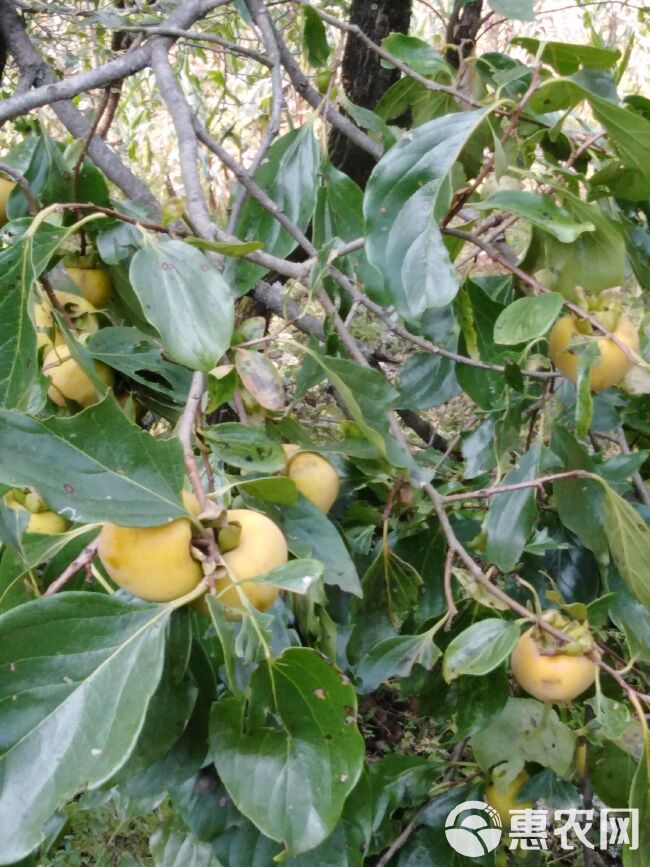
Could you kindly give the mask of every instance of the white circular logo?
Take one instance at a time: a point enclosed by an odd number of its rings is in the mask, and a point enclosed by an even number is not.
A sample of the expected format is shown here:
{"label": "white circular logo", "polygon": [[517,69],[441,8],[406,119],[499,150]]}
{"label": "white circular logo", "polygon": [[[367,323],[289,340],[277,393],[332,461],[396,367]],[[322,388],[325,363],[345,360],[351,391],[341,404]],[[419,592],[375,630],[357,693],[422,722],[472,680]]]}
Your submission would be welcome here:
{"label": "white circular logo", "polygon": [[[494,851],[499,844],[502,834],[502,824],[498,813],[493,807],[481,801],[466,801],[456,806],[448,815],[445,824],[445,833],[450,846],[461,855],[471,858],[479,857]],[[460,819],[462,813],[469,813]]]}

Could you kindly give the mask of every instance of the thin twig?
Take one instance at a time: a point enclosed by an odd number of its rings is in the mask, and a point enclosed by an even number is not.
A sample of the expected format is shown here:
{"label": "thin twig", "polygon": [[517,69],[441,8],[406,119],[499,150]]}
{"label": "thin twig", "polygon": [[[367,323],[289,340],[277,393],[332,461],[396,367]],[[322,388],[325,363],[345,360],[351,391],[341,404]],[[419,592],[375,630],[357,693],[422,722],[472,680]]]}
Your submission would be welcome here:
{"label": "thin twig", "polygon": [[14,181],[24,194],[27,201],[29,213],[32,217],[39,213],[40,207],[39,203],[34,195],[30,185],[24,175],[12,166],[4,162],[0,162],[0,175],[6,175],[10,180]]}
{"label": "thin twig", "polygon": [[43,595],[48,596],[53,595],[63,588],[81,569],[89,566],[96,556],[98,547],[98,539],[96,538],[84,548],[59,576],[57,579],[50,584]]}
{"label": "thin twig", "polygon": [[546,484],[571,478],[585,478],[590,479],[594,478],[592,473],[582,470],[571,470],[520,482],[460,493],[441,496],[441,500],[446,504],[467,500],[489,498],[501,494],[534,487],[541,488]]}

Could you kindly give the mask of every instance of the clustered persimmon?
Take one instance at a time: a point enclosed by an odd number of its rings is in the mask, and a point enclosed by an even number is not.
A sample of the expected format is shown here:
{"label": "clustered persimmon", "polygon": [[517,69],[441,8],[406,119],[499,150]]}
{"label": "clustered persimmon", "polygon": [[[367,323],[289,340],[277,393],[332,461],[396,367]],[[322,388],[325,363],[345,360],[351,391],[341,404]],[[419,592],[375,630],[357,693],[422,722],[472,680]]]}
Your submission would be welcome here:
{"label": "clustered persimmon", "polygon": [[[139,598],[154,602],[169,602],[192,592],[203,578],[202,564],[192,553],[192,521],[188,518],[179,518],[160,526],[137,528],[125,527],[109,523],[104,525],[99,535],[98,554],[109,576],[116,584]],[[278,596],[278,588],[268,583],[253,580],[288,561],[288,550],[284,536],[277,526],[265,515],[246,509],[233,509],[226,513],[227,527],[237,531],[229,535],[231,549],[222,553],[226,574],[215,578],[215,588],[218,599],[231,611],[232,619],[237,619],[247,600],[260,611],[268,610]],[[200,516],[200,506],[194,494],[183,492],[183,504],[195,520]],[[207,614],[205,603],[197,608]]]}

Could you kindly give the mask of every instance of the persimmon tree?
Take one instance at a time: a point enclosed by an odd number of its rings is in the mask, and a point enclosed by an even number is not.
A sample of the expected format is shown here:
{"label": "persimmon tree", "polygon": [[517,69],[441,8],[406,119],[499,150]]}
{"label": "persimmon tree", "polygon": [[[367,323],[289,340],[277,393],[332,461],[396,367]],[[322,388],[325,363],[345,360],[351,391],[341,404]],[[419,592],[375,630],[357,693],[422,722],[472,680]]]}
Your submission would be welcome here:
{"label": "persimmon tree", "polygon": [[[316,1],[212,0],[107,4],[0,0],[2,80],[0,186],[0,864],[45,864],[66,832],[71,799],[89,811],[113,798],[135,815],[168,805],[150,843],[156,866],[444,865],[469,863],[445,839],[445,818],[458,804],[486,799],[497,809],[639,810],[640,844],[598,853],[583,841],[564,853],[554,835],[532,852],[503,845],[470,863],[650,864],[649,812],[650,506],[646,290],[650,290],[650,101],[628,83],[631,53],[604,45],[591,21],[590,42],[541,41],[532,0],[459,3],[432,23],[429,4]],[[487,50],[482,37],[505,21],[514,34],[505,51]]]}

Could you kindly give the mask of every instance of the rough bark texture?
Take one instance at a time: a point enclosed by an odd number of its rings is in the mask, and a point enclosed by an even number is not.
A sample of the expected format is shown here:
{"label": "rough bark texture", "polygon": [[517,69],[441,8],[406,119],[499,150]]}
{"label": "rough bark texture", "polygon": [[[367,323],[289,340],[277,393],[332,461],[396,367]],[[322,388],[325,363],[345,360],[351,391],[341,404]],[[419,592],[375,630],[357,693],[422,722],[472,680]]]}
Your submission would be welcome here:
{"label": "rough bark texture", "polygon": [[460,0],[456,0],[448,25],[446,39],[448,46],[445,59],[457,70],[461,65],[463,60],[470,56],[474,50],[476,38],[480,25],[482,12],[483,0],[473,0],[462,5]]}
{"label": "rough bark texture", "polygon": [[[396,70],[382,67],[379,57],[354,35],[350,34],[347,39],[342,66],[342,77],[345,94],[352,103],[368,109],[374,109],[385,91],[398,80],[400,73]],[[352,0],[350,23],[356,25],[374,42],[378,44],[391,32],[408,33],[411,15],[412,0]],[[329,138],[329,153],[333,164],[363,187],[366,183],[375,163],[374,159],[355,145],[337,129],[332,129]]]}

